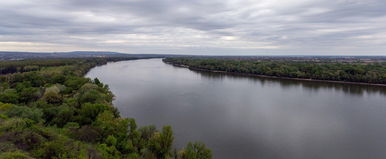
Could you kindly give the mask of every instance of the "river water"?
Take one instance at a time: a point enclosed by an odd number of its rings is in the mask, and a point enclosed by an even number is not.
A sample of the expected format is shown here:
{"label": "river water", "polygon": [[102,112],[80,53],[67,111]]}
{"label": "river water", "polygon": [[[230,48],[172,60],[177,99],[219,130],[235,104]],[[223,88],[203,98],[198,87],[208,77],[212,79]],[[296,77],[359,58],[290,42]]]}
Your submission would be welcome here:
{"label": "river water", "polygon": [[339,159],[386,159],[386,87],[380,87],[287,80],[247,77],[213,73],[192,71],[188,69],[176,67],[163,63],[161,59],[147,59],[145,60],[122,61],[93,68],[86,76],[92,78],[98,77],[103,83],[108,84],[115,95],[114,105],[119,109],[122,117],[135,118],[139,125],[155,125],[160,129],[164,125],[172,125],[175,136],[175,147],[181,148],[189,141],[200,141],[206,144],[212,150],[215,159]]}

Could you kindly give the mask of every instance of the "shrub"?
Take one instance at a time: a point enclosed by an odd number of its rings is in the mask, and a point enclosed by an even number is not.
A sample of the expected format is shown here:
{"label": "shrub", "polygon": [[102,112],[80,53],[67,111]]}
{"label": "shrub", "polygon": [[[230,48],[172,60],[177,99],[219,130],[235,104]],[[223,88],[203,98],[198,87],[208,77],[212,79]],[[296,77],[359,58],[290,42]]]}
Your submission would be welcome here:
{"label": "shrub", "polygon": [[17,151],[13,151],[15,152],[6,152],[0,153],[0,159],[34,159],[31,157],[27,154],[23,152]]}
{"label": "shrub", "polygon": [[95,127],[90,125],[85,125],[78,129],[73,130],[72,133],[74,137],[75,138],[79,140],[92,143],[96,143],[96,142],[101,140],[102,138],[102,134],[101,129]]}
{"label": "shrub", "polygon": [[17,94],[16,90],[12,89],[8,89],[6,90],[0,94],[0,102],[7,103],[14,103],[14,104],[18,103],[19,97],[18,92]]}
{"label": "shrub", "polygon": [[87,103],[83,105],[82,104],[80,111],[79,109],[79,114],[81,119],[80,123],[85,124],[91,124],[94,120],[95,122],[96,117],[101,113],[107,110],[109,110],[111,106],[106,105],[102,104],[95,104]]}
{"label": "shrub", "polygon": [[52,104],[61,104],[63,100],[62,96],[58,93],[53,91],[48,91],[50,92],[46,92],[43,97],[47,103]]}
{"label": "shrub", "polygon": [[1,123],[0,127],[0,131],[9,131],[7,132],[16,131],[21,131],[25,129],[29,128],[33,125],[33,121],[29,119],[17,118],[10,118],[12,119],[8,119],[2,122]]}
{"label": "shrub", "polygon": [[42,121],[42,117],[43,113],[41,109],[35,108],[31,108],[23,106],[13,106],[9,108],[5,113],[8,117],[17,117],[30,119],[36,122],[38,122]]}

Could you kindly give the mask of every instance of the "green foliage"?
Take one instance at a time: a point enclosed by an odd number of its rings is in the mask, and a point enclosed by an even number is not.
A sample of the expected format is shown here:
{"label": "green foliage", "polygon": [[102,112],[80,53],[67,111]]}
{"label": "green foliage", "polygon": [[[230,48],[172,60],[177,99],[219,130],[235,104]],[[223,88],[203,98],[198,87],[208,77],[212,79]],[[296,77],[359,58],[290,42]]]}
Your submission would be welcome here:
{"label": "green foliage", "polygon": [[189,142],[186,148],[182,151],[180,155],[181,155],[181,159],[211,159],[212,157],[211,150],[210,150],[203,144],[198,142],[196,143],[191,143]]}
{"label": "green foliage", "polygon": [[99,141],[102,141],[102,130],[96,127],[89,125],[85,125],[80,128],[74,128],[73,126],[72,135],[75,139],[76,139],[90,143],[95,143]]}
{"label": "green foliage", "polygon": [[28,156],[29,155],[23,152],[18,151],[14,151],[12,152],[6,152],[0,153],[0,159],[33,159],[32,157]]}
{"label": "green foliage", "polygon": [[28,87],[26,88],[22,88],[19,93],[20,95],[20,102],[23,103],[27,103],[33,101],[35,101],[41,97],[41,94],[40,89],[32,87]]}
{"label": "green foliage", "polygon": [[91,90],[87,91],[83,93],[79,96],[79,99],[78,99],[81,104],[86,103],[95,103],[99,102],[96,100],[102,100],[103,98],[101,94],[101,93],[96,90]]}
{"label": "green foliage", "polygon": [[66,76],[62,74],[54,74],[52,77],[52,82],[50,83],[53,83],[64,84],[64,83],[66,80]]}
{"label": "green foliage", "polygon": [[31,108],[23,106],[13,106],[9,108],[4,114],[9,117],[13,117],[26,118],[32,120],[36,122],[38,122],[42,121],[42,117],[43,113],[41,109],[37,108]]}
{"label": "green foliage", "polygon": [[95,84],[101,87],[103,87],[103,85],[98,78],[95,78],[94,81]]}
{"label": "green foliage", "polygon": [[47,140],[40,133],[35,130],[31,128],[32,129],[25,129],[21,131],[12,132],[4,135],[3,137],[7,137],[8,141],[12,142],[18,149],[21,149],[29,151],[40,147],[42,143],[46,142]]}
{"label": "green foliage", "polygon": [[153,125],[149,125],[151,126],[146,126],[139,129],[138,131],[140,132],[141,136],[142,139],[146,141],[150,139],[157,131],[155,126]]}
{"label": "green foliage", "polygon": [[13,105],[14,104],[5,103],[1,103],[0,101],[0,112],[5,111],[12,107]]}
{"label": "green foliage", "polygon": [[72,122],[74,120],[75,112],[75,108],[70,107],[66,106],[62,105],[64,106],[55,107],[50,110],[54,110],[50,113],[55,113],[51,115],[54,117],[50,120],[49,124],[59,126],[57,127],[62,127],[68,123],[68,122]]}
{"label": "green foliage", "polygon": [[18,103],[19,97],[19,95],[15,89],[8,89],[0,93],[0,102],[7,103],[14,103],[14,104]]}
{"label": "green foliage", "polygon": [[58,93],[54,91],[46,91],[46,92],[43,97],[43,98],[47,103],[52,104],[61,104],[63,100],[63,97]]}
{"label": "green foliage", "polygon": [[33,121],[28,119],[18,118],[12,118],[5,121],[1,122],[0,129],[0,131],[5,132],[21,131],[28,128],[32,127],[33,123]]}
{"label": "green foliage", "polygon": [[117,144],[117,140],[113,135],[112,137],[111,135],[107,137],[105,143],[109,146],[116,146]]}
{"label": "green foliage", "polygon": [[69,158],[67,159],[73,158],[77,158],[82,159],[80,158],[86,159],[87,157],[88,159],[86,151],[87,152],[85,145],[79,142],[70,140],[65,138],[61,138],[59,139],[43,143],[39,148],[34,151],[34,156],[38,158],[47,159],[58,158],[56,159]]}
{"label": "green foliage", "polygon": [[99,85],[87,83],[80,88],[77,95],[79,103],[81,104],[88,103],[111,103],[113,97],[109,91],[102,87],[104,85]]}
{"label": "green foliage", "polygon": [[88,82],[89,80],[85,78],[74,76],[72,76],[66,80],[65,83],[64,83],[67,88],[67,90],[66,91],[70,93],[71,92],[74,90],[78,90],[81,86]]}
{"label": "green foliage", "polygon": [[74,129],[78,129],[80,127],[78,123],[76,122],[69,122],[65,124],[64,127],[66,129],[72,129],[70,130]]}
{"label": "green foliage", "polygon": [[116,118],[114,116],[110,111],[104,111],[104,112],[99,114],[96,119],[94,126],[101,129],[102,130],[102,134],[104,138],[109,137],[107,136],[113,135],[118,138],[126,138],[127,136],[128,129],[129,125],[129,121],[128,119]]}
{"label": "green foliage", "polygon": [[97,146],[97,150],[101,153],[102,158],[107,159],[121,159],[121,155],[122,156],[120,152],[113,146],[108,146],[105,144],[101,144]]}
{"label": "green foliage", "polygon": [[101,113],[110,109],[111,107],[107,105],[103,104],[95,104],[87,103],[83,105],[82,104],[80,111],[79,109],[79,114],[81,119],[80,119],[79,123],[86,124],[91,124],[94,120],[95,122],[96,117]]}
{"label": "green foliage", "polygon": [[161,133],[155,133],[155,134],[150,140],[150,142],[149,149],[158,157],[156,158],[165,159],[171,158],[172,147],[173,141],[174,139],[172,130],[170,126],[164,126]]}

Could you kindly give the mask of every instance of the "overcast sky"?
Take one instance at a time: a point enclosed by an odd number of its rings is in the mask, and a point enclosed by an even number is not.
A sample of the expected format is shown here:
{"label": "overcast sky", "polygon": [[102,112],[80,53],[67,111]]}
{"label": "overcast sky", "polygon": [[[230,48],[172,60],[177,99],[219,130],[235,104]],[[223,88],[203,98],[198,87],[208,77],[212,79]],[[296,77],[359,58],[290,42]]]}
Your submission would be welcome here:
{"label": "overcast sky", "polygon": [[0,50],[5,51],[45,51],[43,52],[84,50],[97,51],[116,51],[128,53],[157,53],[223,55],[369,55],[386,55],[386,0],[381,0],[0,0]]}

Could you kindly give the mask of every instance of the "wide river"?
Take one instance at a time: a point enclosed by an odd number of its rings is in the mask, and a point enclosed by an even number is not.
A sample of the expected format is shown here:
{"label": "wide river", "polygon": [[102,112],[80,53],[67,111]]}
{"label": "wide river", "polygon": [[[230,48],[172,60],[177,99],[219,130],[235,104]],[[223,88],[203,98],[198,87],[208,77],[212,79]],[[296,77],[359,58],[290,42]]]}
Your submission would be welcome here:
{"label": "wide river", "polygon": [[122,61],[93,68],[86,76],[92,78],[96,77],[110,86],[111,90],[116,96],[114,103],[123,117],[135,118],[139,125],[156,125],[159,129],[164,125],[172,125],[175,136],[175,147],[181,148],[189,141],[200,141],[206,144],[212,150],[215,159],[386,159],[386,88],[343,84],[337,84],[261,78],[237,76],[216,73],[198,72],[176,67],[163,63],[161,59],[147,59],[145,60]]}

